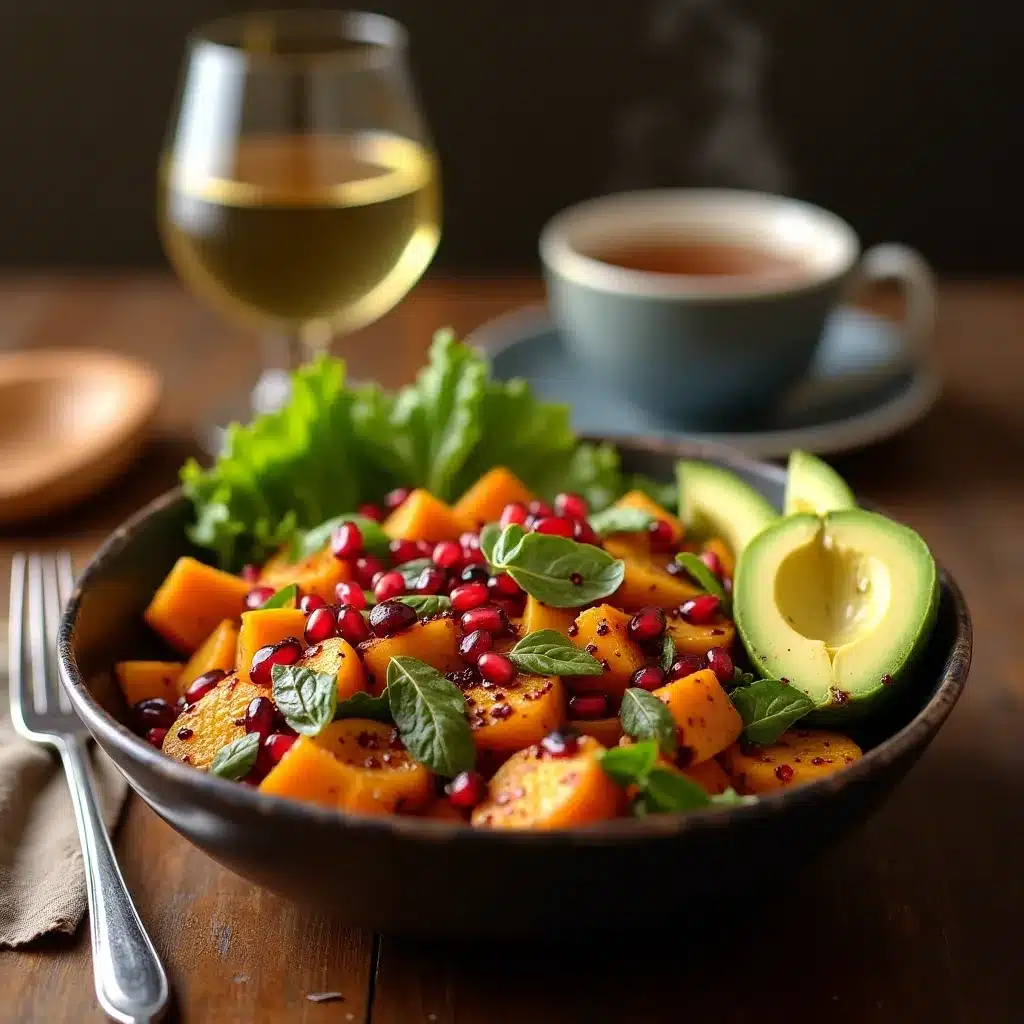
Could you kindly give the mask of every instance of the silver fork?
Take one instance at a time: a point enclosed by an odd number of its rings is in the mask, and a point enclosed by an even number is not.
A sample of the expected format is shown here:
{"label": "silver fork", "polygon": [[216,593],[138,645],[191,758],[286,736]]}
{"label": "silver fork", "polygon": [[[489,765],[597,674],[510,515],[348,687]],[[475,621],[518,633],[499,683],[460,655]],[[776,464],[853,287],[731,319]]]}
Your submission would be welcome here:
{"label": "silver fork", "polygon": [[72,570],[70,556],[63,552],[57,555],[14,555],[11,573],[9,667],[12,722],[19,733],[30,740],[51,746],[59,753],[67,776],[81,842],[86,876],[95,987],[99,1003],[110,1017],[125,1024],[145,1024],[158,1018],[166,1007],[170,992],[164,969],[136,911],[116,861],[99,804],[88,759],[88,733],[74,711],[60,680],[57,653],[57,633],[61,611],[72,593]]}

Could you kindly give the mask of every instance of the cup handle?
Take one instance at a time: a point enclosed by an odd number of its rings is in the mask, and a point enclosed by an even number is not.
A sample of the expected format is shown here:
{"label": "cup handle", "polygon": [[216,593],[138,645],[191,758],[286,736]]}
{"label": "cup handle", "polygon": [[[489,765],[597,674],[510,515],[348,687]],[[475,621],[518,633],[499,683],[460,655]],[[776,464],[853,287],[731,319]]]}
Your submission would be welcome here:
{"label": "cup handle", "polygon": [[875,283],[886,281],[900,282],[907,305],[901,329],[911,357],[919,361],[929,356],[933,337],[936,317],[936,288],[934,275],[926,260],[915,250],[899,243],[884,243],[873,246],[864,252],[851,280],[851,292],[856,293]]}

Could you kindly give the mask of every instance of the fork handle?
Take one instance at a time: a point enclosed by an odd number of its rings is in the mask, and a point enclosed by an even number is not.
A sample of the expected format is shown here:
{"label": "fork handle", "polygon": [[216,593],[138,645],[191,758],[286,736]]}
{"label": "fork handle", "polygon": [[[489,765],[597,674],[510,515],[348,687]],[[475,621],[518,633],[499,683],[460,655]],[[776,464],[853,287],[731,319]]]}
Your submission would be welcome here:
{"label": "fork handle", "polygon": [[166,1008],[169,992],[166,974],[134,906],[116,861],[97,796],[84,737],[68,735],[61,738],[60,752],[68,780],[82,847],[87,889],[95,989],[100,1005],[110,1017],[125,1024],[145,1024],[158,1018]]}

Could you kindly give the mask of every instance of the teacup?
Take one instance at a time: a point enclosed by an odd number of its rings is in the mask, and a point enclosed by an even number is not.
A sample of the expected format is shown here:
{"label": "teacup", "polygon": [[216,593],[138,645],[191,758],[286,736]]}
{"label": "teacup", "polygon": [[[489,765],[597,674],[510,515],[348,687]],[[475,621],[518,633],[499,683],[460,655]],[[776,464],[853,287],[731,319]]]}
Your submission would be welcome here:
{"label": "teacup", "polygon": [[583,202],[557,214],[545,227],[539,240],[551,310],[572,354],[584,365],[610,382],[635,404],[676,419],[681,425],[706,428],[753,420],[806,374],[830,312],[866,282],[892,278],[902,283],[908,300],[904,335],[910,352],[928,343],[934,316],[934,290],[928,266],[916,251],[889,242],[863,252],[853,227],[829,211],[801,201],[763,193],[727,190],[667,189],[616,194]]}

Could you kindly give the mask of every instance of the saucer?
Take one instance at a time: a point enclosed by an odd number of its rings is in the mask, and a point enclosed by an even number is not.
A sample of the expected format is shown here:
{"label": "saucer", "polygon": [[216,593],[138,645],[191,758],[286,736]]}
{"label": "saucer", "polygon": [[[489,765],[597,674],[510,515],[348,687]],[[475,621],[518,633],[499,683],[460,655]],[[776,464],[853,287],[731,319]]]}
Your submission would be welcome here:
{"label": "saucer", "polygon": [[832,454],[862,447],[896,434],[921,418],[936,401],[942,387],[938,370],[931,361],[912,358],[896,323],[852,307],[841,307],[831,316],[807,377],[756,422],[719,432],[690,431],[675,422],[634,405],[572,358],[543,306],[521,309],[489,321],[472,332],[467,341],[486,353],[491,361],[495,379],[525,378],[538,397],[571,405],[573,427],[581,433],[662,436],[729,445],[757,458],[784,458],[795,447],[819,454]]}

